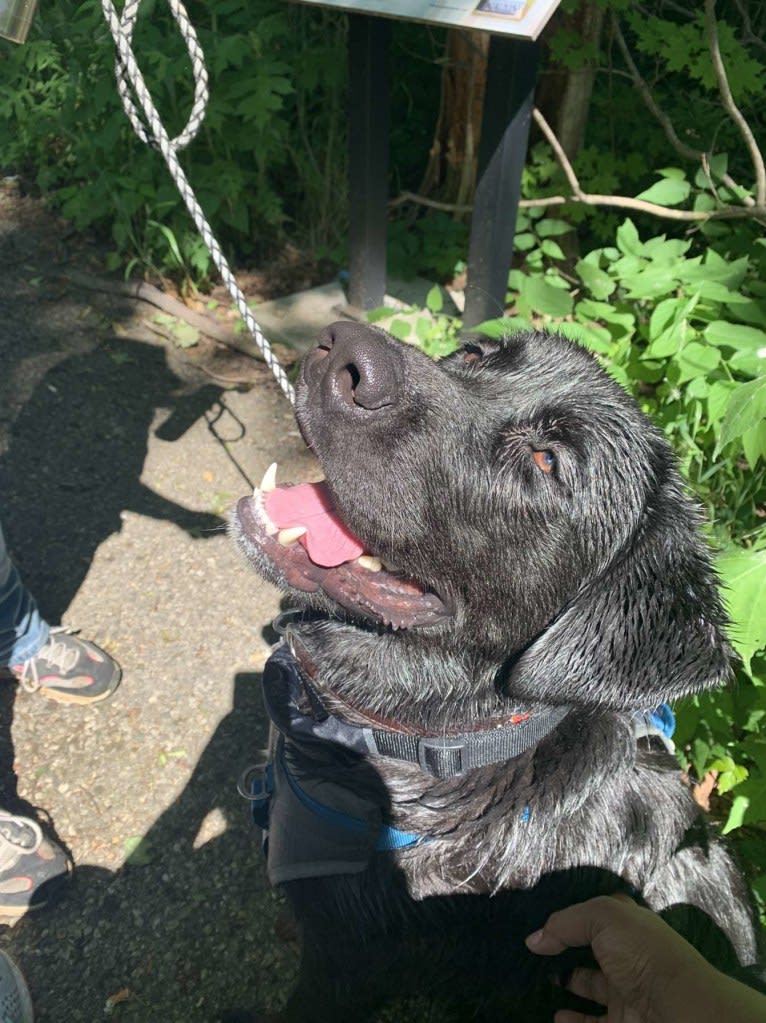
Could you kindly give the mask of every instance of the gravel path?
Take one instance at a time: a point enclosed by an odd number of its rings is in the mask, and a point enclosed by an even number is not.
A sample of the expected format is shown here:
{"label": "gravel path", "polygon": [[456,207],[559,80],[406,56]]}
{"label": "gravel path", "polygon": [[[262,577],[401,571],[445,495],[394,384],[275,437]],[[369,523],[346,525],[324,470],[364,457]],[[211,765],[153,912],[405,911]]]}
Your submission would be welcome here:
{"label": "gravel path", "polygon": [[69,268],[100,274],[100,255],[68,238],[63,226],[33,203],[7,192],[0,197],[0,516],[14,557],[49,620],[69,623],[110,650],[123,666],[123,684],[111,700],[95,708],[65,707],[8,686],[0,687],[0,806],[35,815],[74,858],[74,880],[56,904],[0,930],[0,946],[13,954],[27,975],[39,1023],[113,1019],[123,1023],[212,1021],[223,1007],[277,1001],[294,968],[294,949],[272,937],[278,902],[269,890],[245,802],[235,793],[238,774],[266,742],[258,674],[273,638],[268,625],[279,609],[279,595],[250,571],[222,530],[222,516],[273,459],[280,463],[280,479],[316,479],[316,471],[298,436],[289,407],[264,370],[256,366],[250,391],[222,390],[198,368],[190,367],[146,325],[147,310],[65,284],[61,276]]}

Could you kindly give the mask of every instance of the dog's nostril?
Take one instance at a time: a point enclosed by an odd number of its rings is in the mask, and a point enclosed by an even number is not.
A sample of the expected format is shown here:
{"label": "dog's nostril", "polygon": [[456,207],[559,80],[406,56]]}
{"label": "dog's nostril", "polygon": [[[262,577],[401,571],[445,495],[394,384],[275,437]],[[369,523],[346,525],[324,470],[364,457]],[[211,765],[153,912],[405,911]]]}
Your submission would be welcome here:
{"label": "dog's nostril", "polygon": [[359,384],[361,378],[360,373],[356,365],[351,362],[344,367],[345,371],[350,375],[351,387],[352,392],[355,391]]}

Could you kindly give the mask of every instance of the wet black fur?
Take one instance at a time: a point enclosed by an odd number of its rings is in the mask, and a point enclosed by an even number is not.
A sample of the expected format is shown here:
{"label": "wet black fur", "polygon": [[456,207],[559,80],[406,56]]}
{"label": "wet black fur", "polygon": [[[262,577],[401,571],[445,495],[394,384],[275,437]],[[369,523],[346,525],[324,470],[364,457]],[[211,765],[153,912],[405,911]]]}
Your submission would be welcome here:
{"label": "wet black fur", "polygon": [[[346,761],[343,779],[378,790],[392,824],[435,839],[401,854],[378,854],[363,875],[295,882],[285,887],[302,929],[303,967],[282,1019],[295,1022],[373,1019],[375,1006],[410,989],[444,1003],[460,1019],[546,1021],[563,996],[551,983],[551,963],[528,955],[522,941],[553,909],[600,893],[633,888],[650,907],[665,914],[717,964],[731,971],[758,958],[751,911],[742,877],[700,813],[672,758],[655,742],[634,739],[630,712],[726,682],[731,657],[709,552],[700,537],[698,512],[686,496],[667,441],[587,352],[562,339],[531,332],[499,343],[480,340],[438,364],[371,327],[342,323],[330,329],[322,350],[306,359],[298,386],[297,417],[305,438],[320,460],[342,516],[374,552],[439,594],[454,612],[448,624],[396,632],[352,619],[322,595],[290,593],[290,602],[314,609],[298,632],[319,667],[319,682],[383,716],[420,723],[431,731],[466,728],[519,706],[564,702],[574,709],[553,734],[516,760],[441,781],[394,760]],[[240,536],[241,545],[268,577],[279,584],[279,574]],[[552,451],[555,469],[547,475],[534,462],[534,451]]]}

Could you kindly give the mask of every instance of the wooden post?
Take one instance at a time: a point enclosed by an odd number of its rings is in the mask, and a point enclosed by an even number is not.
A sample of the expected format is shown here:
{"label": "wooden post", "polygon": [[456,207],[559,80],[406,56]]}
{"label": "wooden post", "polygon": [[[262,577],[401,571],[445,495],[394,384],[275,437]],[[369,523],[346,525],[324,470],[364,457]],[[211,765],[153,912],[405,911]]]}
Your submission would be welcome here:
{"label": "wooden post", "polygon": [[523,168],[525,162],[533,104],[538,54],[538,47],[534,42],[493,35],[490,43],[486,93],[479,153],[479,178],[475,194],[469,248],[464,326],[473,327],[485,320],[502,316],[513,249],[513,244]]}
{"label": "wooden post", "polygon": [[349,17],[349,173],[350,195],[349,270],[349,304],[360,311],[383,305],[386,281],[386,255],[389,131],[390,114],[389,55],[391,25],[388,19],[352,13]]}

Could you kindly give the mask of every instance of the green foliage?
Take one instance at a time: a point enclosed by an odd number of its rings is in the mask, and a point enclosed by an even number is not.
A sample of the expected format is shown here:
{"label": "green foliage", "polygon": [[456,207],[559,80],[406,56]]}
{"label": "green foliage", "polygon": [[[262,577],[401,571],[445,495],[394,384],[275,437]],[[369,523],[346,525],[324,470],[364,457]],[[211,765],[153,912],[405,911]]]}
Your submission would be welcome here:
{"label": "green foliage", "polygon": [[[210,77],[210,102],[202,131],[181,159],[203,207],[225,247],[235,247],[240,258],[266,253],[272,244],[283,241],[289,224],[293,243],[332,248],[345,236],[345,17],[270,0],[220,0],[215,5],[192,4],[189,11],[205,53]],[[0,68],[0,149],[3,165],[29,178],[80,228],[97,228],[115,244],[110,266],[136,267],[201,282],[209,271],[209,256],[190,221],[160,156],[135,138],[117,96],[114,78],[114,46],[96,0],[41,5],[30,40],[22,47],[4,46]],[[182,129],[191,105],[192,78],[187,53],[165,3],[143,3],[132,45],[170,136]]]}
{"label": "green foliage", "polygon": [[405,220],[395,220],[390,223],[387,250],[388,269],[392,274],[408,278],[420,273],[429,274],[439,280],[447,280],[454,274],[456,265],[467,249],[468,235],[468,226],[441,212],[435,212],[412,223]]}
{"label": "green foliage", "polygon": [[426,309],[421,309],[415,306],[396,312],[384,306],[367,313],[367,320],[384,328],[400,340],[419,347],[432,358],[440,358],[449,354],[459,346],[458,334],[461,325],[459,319],[444,312],[444,301],[441,289],[437,286],[432,286],[426,298]]}

